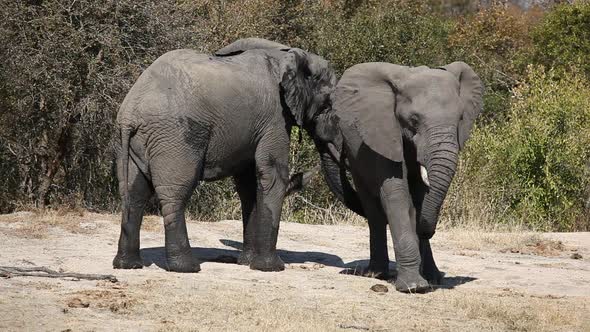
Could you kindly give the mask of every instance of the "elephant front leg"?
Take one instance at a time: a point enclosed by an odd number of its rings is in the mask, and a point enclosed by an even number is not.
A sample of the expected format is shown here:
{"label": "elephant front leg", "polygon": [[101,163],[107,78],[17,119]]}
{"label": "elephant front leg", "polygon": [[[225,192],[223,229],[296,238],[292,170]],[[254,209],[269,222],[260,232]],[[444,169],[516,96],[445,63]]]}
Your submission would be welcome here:
{"label": "elephant front leg", "polygon": [[[432,285],[439,285],[442,283],[443,273],[440,272],[434,260],[433,255],[430,244],[429,239],[422,239],[422,237],[419,241],[419,245],[421,258],[421,263],[420,270],[423,277]],[[418,192],[414,197],[414,204],[417,208],[412,209],[412,213],[411,218],[417,222],[419,228],[419,217],[421,213],[421,207],[424,195],[423,196],[423,192]],[[417,230],[417,234],[421,233]]]}
{"label": "elephant front leg", "polygon": [[278,255],[276,251],[276,247],[282,206],[288,181],[287,157],[282,163],[273,156],[267,155],[257,159],[257,187],[256,216],[254,228],[255,237],[254,242],[255,254],[250,264],[250,268],[263,271],[282,271],[285,267],[284,263]]}
{"label": "elephant front leg", "polygon": [[419,241],[415,229],[415,219],[411,217],[411,205],[409,192],[404,180],[395,178],[386,179],[380,191],[381,202],[387,217],[390,227],[393,239],[395,255],[397,264],[397,276],[395,284],[397,290],[403,292],[423,292],[427,290],[429,286],[428,282],[420,275],[420,270],[421,260],[419,248]]}
{"label": "elephant front leg", "polygon": [[432,285],[442,285],[443,272],[442,274],[437,267],[435,262],[433,256],[430,244],[428,239],[420,239],[420,243],[421,265],[421,272],[423,277]]}

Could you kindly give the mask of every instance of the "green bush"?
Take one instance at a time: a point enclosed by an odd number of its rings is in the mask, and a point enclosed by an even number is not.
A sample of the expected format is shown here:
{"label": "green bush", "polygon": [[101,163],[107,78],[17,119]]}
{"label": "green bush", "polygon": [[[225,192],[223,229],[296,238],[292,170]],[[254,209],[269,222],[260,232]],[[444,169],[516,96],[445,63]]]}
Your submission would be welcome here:
{"label": "green bush", "polygon": [[442,65],[447,63],[447,37],[452,25],[449,19],[431,12],[428,6],[420,2],[397,0],[369,1],[357,3],[348,1],[336,1],[325,4],[321,3],[315,6],[316,15],[305,17],[313,28],[304,46],[328,58],[340,73],[352,65],[365,62],[388,62],[405,65]]}
{"label": "green bush", "polygon": [[546,15],[539,26],[535,28],[532,34],[532,38],[535,45],[534,56],[534,62],[544,65],[548,68],[558,68],[567,70],[572,66],[579,68],[585,73],[586,77],[590,78],[590,1],[577,1],[573,4],[563,4],[556,7]]}
{"label": "green bush", "polygon": [[[18,191],[19,204],[44,206],[82,203],[85,207],[111,211],[118,206],[117,182],[113,172],[113,148],[111,141],[114,131],[114,121],[119,104],[136,78],[153,60],[166,51],[180,47],[202,36],[197,29],[198,22],[181,10],[167,3],[145,0],[139,4],[135,1],[93,1],[85,0],[70,2],[56,0],[36,1],[4,1],[0,15],[0,94],[2,109],[0,113],[0,164],[4,172],[11,171],[11,180],[0,188],[1,196]],[[13,201],[0,206],[5,211],[17,207]],[[10,162],[18,164],[17,170],[10,171]],[[7,160],[5,151],[9,151],[11,155]],[[193,29],[184,28],[189,22]],[[172,9],[176,9],[175,15],[169,14]]]}
{"label": "green bush", "polygon": [[590,230],[589,210],[584,206],[590,192],[590,84],[577,72],[557,75],[554,70],[545,71],[539,67],[530,67],[524,84],[515,89],[512,103],[506,119],[475,130],[463,155],[461,166],[446,208],[447,216],[453,219],[474,218],[489,224],[504,223],[525,225],[538,230]]}

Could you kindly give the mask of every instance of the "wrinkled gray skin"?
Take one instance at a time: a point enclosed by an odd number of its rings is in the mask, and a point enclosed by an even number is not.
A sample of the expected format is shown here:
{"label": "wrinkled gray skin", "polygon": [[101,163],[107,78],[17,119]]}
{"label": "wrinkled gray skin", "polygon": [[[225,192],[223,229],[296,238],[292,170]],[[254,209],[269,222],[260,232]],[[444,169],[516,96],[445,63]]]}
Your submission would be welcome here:
{"label": "wrinkled gray skin", "polygon": [[123,204],[122,226],[117,254],[113,262],[114,268],[142,268],[139,234],[145,204],[155,191],[164,220],[166,257],[168,270],[180,272],[196,272],[200,270],[199,262],[192,257],[185,221],[185,206],[199,181],[214,181],[232,175],[242,204],[244,235],[244,246],[238,262],[263,271],[278,271],[284,269],[284,264],[275,251],[282,205],[285,194],[301,185],[290,183],[288,163],[290,131],[293,125],[308,127],[313,116],[329,106],[329,97],[335,86],[336,78],[327,61],[314,54],[262,39],[250,38],[239,40],[211,55],[202,54],[186,49],[169,52],[160,57],[141,75],[124,100],[117,117],[121,138],[121,147],[118,160],[118,175]]}
{"label": "wrinkled gray skin", "polygon": [[[435,231],[440,209],[456,169],[459,149],[464,145],[476,117],[481,112],[483,87],[481,81],[469,66],[461,62],[455,62],[442,68],[406,67],[385,63],[366,63],[353,66],[344,73],[332,98],[333,109],[319,116],[316,121],[315,136],[327,149],[320,151],[324,168],[340,170],[326,173],[329,186],[342,201],[354,211],[367,217],[370,229],[370,262],[368,272],[379,275],[387,274],[389,261],[385,228],[389,225],[392,235],[398,269],[398,276],[395,283],[397,289],[406,292],[424,292],[430,284],[438,284],[442,277],[434,261],[429,242]],[[352,189],[345,176],[345,168],[351,172],[356,191]],[[426,181],[422,180],[420,169],[421,165],[427,170]]]}

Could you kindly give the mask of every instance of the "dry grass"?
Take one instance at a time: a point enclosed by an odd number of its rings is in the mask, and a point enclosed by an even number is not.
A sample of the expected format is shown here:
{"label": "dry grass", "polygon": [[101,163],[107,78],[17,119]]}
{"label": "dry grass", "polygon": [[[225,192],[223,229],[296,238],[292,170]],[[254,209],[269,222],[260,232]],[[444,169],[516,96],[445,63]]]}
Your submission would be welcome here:
{"label": "dry grass", "polygon": [[4,215],[0,215],[0,226],[4,232],[11,235],[29,239],[43,239],[48,236],[52,228],[59,228],[71,233],[78,234],[90,234],[96,232],[101,225],[91,220],[100,219],[112,219],[113,215],[105,215],[85,212],[81,210],[74,212],[67,210],[34,210],[36,211],[18,212]]}
{"label": "dry grass", "polygon": [[[317,206],[306,200],[302,195],[296,194],[285,200],[285,202],[281,219],[306,224],[329,225],[367,225],[365,218],[360,216],[339,204],[332,204],[326,207]],[[291,206],[294,200],[302,200],[308,207],[308,208],[296,211],[292,210]]]}
{"label": "dry grass", "polygon": [[518,253],[552,257],[561,255],[568,249],[562,242],[544,237],[542,233],[533,232],[519,228],[503,228],[503,231],[498,231],[497,228],[490,230],[490,227],[484,228],[477,226],[473,226],[467,227],[466,226],[447,228],[447,230],[440,233],[441,240],[458,249],[471,250],[488,250],[504,252]]}
{"label": "dry grass", "polygon": [[[153,283],[148,290],[129,289],[133,292],[142,291],[138,296],[134,293],[126,298],[145,297],[144,291],[149,293],[148,300],[134,303],[122,309],[125,314],[147,317],[162,330],[183,331],[210,330],[256,331],[328,331],[361,330],[379,331],[402,330],[416,331],[437,330],[469,331],[478,330],[503,331],[578,331],[583,325],[581,312],[587,309],[587,302],[575,303],[569,299],[541,298],[510,291],[497,293],[474,291],[441,290],[427,295],[404,295],[393,292],[382,294],[372,293],[367,288],[365,296],[348,298],[346,294],[339,296],[337,291],[330,295],[320,294],[316,297],[304,297],[285,287],[269,285],[258,289],[255,285],[219,285],[206,294],[190,295],[170,292],[170,283]],[[100,292],[88,300],[92,308],[95,300],[102,301],[97,304],[97,308],[110,308],[120,305],[121,298],[117,294]],[[408,318],[419,313],[419,317]]]}
{"label": "dry grass", "polygon": [[164,226],[163,219],[161,216],[153,215],[146,215],[143,219],[141,229],[143,231],[148,231],[155,232],[162,231],[164,230]]}
{"label": "dry grass", "polygon": [[578,313],[586,311],[588,303],[582,303],[579,308],[574,308],[570,302],[550,296],[538,297],[515,292],[508,289],[504,293],[487,296],[473,296],[473,294],[463,294],[452,299],[453,306],[465,312],[466,316],[472,319],[488,320],[492,324],[501,324],[502,330],[517,331],[551,331],[578,330],[573,327],[580,327],[582,323],[582,316]]}
{"label": "dry grass", "polygon": [[445,239],[452,242],[453,247],[468,250],[482,250],[492,248],[502,250],[508,248],[521,248],[535,243],[541,240],[541,234],[532,232],[500,232],[488,231],[481,229],[472,229],[452,228],[440,233]]}
{"label": "dry grass", "polygon": [[127,314],[131,312],[132,307],[133,307],[140,303],[136,294],[130,295],[124,290],[86,290],[72,293],[70,297],[66,300],[66,304],[74,303],[78,302],[85,303],[90,307],[90,306],[102,309],[107,309],[114,313],[123,314]]}

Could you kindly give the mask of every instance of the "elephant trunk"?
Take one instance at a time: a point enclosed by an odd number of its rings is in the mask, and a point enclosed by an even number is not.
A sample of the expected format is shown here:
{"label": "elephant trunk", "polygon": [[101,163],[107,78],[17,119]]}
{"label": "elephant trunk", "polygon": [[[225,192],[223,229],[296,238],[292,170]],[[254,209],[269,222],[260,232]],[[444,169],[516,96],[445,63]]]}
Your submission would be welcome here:
{"label": "elephant trunk", "polygon": [[336,162],[333,156],[329,153],[327,148],[324,144],[316,142],[316,146],[320,152],[320,156],[323,175],[329,188],[345,206],[361,216],[364,216],[364,212],[359,198],[356,192],[347,179],[345,166],[343,161]]}
{"label": "elephant trunk", "polygon": [[428,136],[430,143],[426,152],[427,157],[426,164],[429,187],[422,204],[418,228],[418,233],[421,238],[429,239],[434,235],[439,215],[440,210],[456,170],[459,150],[457,138],[457,130],[454,126],[449,128],[439,128],[431,131]]}

